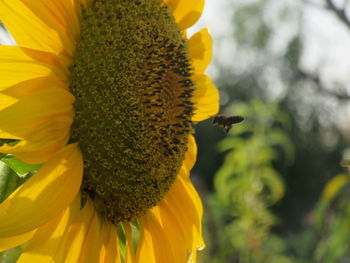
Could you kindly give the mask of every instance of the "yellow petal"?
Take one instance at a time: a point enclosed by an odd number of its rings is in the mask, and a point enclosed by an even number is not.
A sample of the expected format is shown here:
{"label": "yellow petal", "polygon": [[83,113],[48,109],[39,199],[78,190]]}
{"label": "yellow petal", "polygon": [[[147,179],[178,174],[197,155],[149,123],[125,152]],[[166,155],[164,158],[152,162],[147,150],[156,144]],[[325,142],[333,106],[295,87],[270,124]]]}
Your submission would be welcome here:
{"label": "yellow petal", "polygon": [[165,0],[165,2],[169,3],[171,9],[175,18],[176,22],[179,26],[181,30],[185,30],[185,29],[190,27],[198,20],[202,13],[204,6],[204,0],[190,0],[192,1],[186,0]]}
{"label": "yellow petal", "polygon": [[189,251],[186,245],[186,239],[179,222],[177,220],[176,216],[174,216],[172,212],[167,205],[163,201],[157,206],[152,208],[152,211],[156,219],[162,227],[162,230],[167,240],[172,241],[169,244],[171,248],[172,252],[172,256],[174,257],[174,262],[186,262],[187,255]]}
{"label": "yellow petal", "polygon": [[195,34],[190,38],[188,42],[189,44],[189,55],[192,59],[193,66],[196,74],[202,74],[204,73],[212,58],[212,39],[210,34],[209,33],[208,29],[205,28]]}
{"label": "yellow petal", "polygon": [[101,263],[121,263],[121,262],[118,237],[116,228],[113,224],[105,222],[104,223],[102,228],[102,232],[103,246],[101,247],[100,254],[100,258],[98,262]]}
{"label": "yellow petal", "polygon": [[174,260],[174,256],[171,248],[170,243],[165,234],[164,231],[152,211],[149,211],[146,216],[141,219],[141,233],[137,255],[136,262],[139,263],[145,263],[143,262],[152,263],[164,262],[171,263],[176,263]]}
{"label": "yellow petal", "polygon": [[102,246],[102,243],[100,229],[101,229],[99,220],[98,216],[96,212],[95,211],[90,224],[89,224],[87,233],[86,234],[80,256],[78,262],[81,263],[99,262],[100,250]]}
{"label": "yellow petal", "polygon": [[30,135],[15,145],[4,144],[3,146],[0,146],[0,152],[14,155],[18,159],[26,163],[33,164],[44,163],[49,159],[60,149],[67,143],[70,135],[70,127],[73,120],[71,117],[62,116],[46,122],[41,125],[37,128],[38,131]]}
{"label": "yellow petal", "polygon": [[0,238],[0,251],[4,251],[11,248],[15,247],[22,244],[32,238],[35,232],[35,230],[24,234],[23,234],[15,236]]}
{"label": "yellow petal", "polygon": [[32,177],[9,196],[4,202],[0,204],[0,237],[8,237],[25,233],[33,230],[44,224],[56,216],[68,206],[76,196],[79,190],[82,178],[83,168],[83,162],[81,153],[76,144],[68,145],[58,152]]}
{"label": "yellow petal", "polygon": [[65,211],[45,225],[39,228],[26,247],[18,262],[23,263],[29,263],[34,262],[38,263],[55,262],[68,262],[72,263],[79,262],[84,262],[84,260],[81,256],[85,257],[92,256],[88,262],[98,262],[87,248],[87,246],[96,246],[96,240],[91,240],[91,237],[97,237],[93,234],[100,229],[98,219],[90,200],[89,200],[81,212],[80,207],[80,199],[78,196]]}
{"label": "yellow petal", "polygon": [[43,226],[37,229],[36,233],[25,248],[24,252],[21,255],[17,263],[29,263],[33,262],[38,263],[42,263],[51,262],[55,253],[58,249],[62,240],[62,238],[66,229],[69,218],[70,213],[70,209],[68,208],[61,213],[56,217]]}
{"label": "yellow petal", "polygon": [[75,41],[78,37],[79,33],[79,21],[77,7],[75,2],[70,0],[51,1],[43,0],[36,0],[34,5],[33,0],[21,0],[22,3],[51,28],[55,29],[59,34],[61,38],[65,48],[68,52],[71,57],[74,53],[75,45]]}
{"label": "yellow petal", "polygon": [[190,171],[193,167],[196,161],[197,151],[197,145],[195,139],[193,135],[191,135],[189,136],[188,149],[185,155],[185,159],[183,163],[183,167],[187,173],[188,177]]}
{"label": "yellow petal", "polygon": [[[0,16],[2,21],[13,37],[19,46],[26,47],[53,53],[62,57],[68,57],[71,55],[74,48],[72,41],[68,41],[67,32],[65,32],[69,26],[65,20],[70,18],[73,20],[75,16],[62,18],[62,12],[58,11],[59,9],[60,2],[68,2],[68,0],[54,1],[50,1],[50,4],[46,4],[41,0],[34,1],[18,0],[2,0],[0,3]],[[66,22],[65,26],[62,22]]]}
{"label": "yellow petal", "polygon": [[55,56],[51,53],[13,46],[0,46],[0,74],[1,78],[0,85],[0,92],[12,86],[24,81],[35,78],[45,77],[49,77],[57,81],[67,81],[69,72],[65,68],[60,65]]}
{"label": "yellow petal", "polygon": [[14,97],[6,95],[7,94],[0,93],[0,111],[12,105],[18,101],[19,100]]}
{"label": "yellow petal", "polygon": [[58,262],[73,263],[80,262],[79,258],[81,255],[84,244],[86,239],[90,224],[91,224],[95,214],[94,208],[92,203],[90,199],[88,199],[83,209],[80,210],[80,198],[76,198],[79,202],[74,202],[71,211],[71,215],[69,220],[68,225],[62,238],[59,248],[55,254],[52,262]]}
{"label": "yellow petal", "polygon": [[195,105],[196,109],[192,118],[193,122],[198,122],[209,118],[214,115],[218,113],[219,109],[219,95],[218,90],[211,80],[207,75],[194,76],[194,80],[196,87],[192,100]]}
{"label": "yellow petal", "polygon": [[178,178],[179,186],[178,190],[184,191],[183,196],[183,201],[187,203],[188,207],[193,207],[195,211],[193,211],[193,218],[192,216],[195,232],[194,236],[195,238],[194,243],[192,249],[192,251],[202,250],[205,246],[202,236],[202,226],[203,208],[201,200],[199,196],[190,179],[184,171],[185,170],[181,169]]}
{"label": "yellow petal", "polygon": [[52,77],[39,77],[41,78],[36,78],[27,80],[19,83],[15,85],[8,88],[4,89],[1,93],[12,97],[20,99],[33,93],[38,90],[49,88],[60,88],[68,90],[68,86],[67,83],[58,80]]}
{"label": "yellow petal", "polygon": [[26,97],[9,107],[1,111],[0,112],[0,137],[3,138],[15,139],[20,138],[25,138],[38,131],[38,129],[46,122],[62,116],[69,118],[73,118],[73,110],[72,105],[75,100],[74,96],[64,89],[56,88],[52,88],[50,89],[40,90]]}
{"label": "yellow petal", "polygon": [[99,261],[97,261],[101,263],[108,262],[107,260],[108,246],[110,242],[111,234],[111,229],[109,224],[106,223],[102,225],[101,235],[102,245],[100,250]]}
{"label": "yellow petal", "polygon": [[186,246],[188,250],[195,254],[197,250],[204,248],[204,243],[202,237],[202,227],[201,223],[203,211],[202,205],[201,201],[188,176],[182,168],[175,182],[166,196],[163,200],[164,204],[168,207],[171,212],[176,218],[180,226],[181,230],[184,235],[186,242]]}
{"label": "yellow petal", "polygon": [[130,224],[131,223],[125,222],[123,225],[125,230],[126,238],[126,250],[125,263],[132,263],[136,262],[135,259],[135,254],[133,246],[132,230]]}

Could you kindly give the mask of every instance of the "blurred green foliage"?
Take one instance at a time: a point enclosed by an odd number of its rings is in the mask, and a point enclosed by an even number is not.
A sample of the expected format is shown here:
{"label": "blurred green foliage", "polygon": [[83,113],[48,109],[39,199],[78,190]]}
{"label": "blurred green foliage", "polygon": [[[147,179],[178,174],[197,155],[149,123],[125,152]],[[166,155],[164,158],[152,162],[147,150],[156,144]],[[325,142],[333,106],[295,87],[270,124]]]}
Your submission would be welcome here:
{"label": "blurred green foliage", "polygon": [[346,174],[340,174],[329,181],[325,188],[322,196],[315,210],[314,215],[315,224],[314,226],[317,233],[315,237],[317,241],[314,253],[314,262],[347,262],[350,258],[350,251],[349,247],[350,241],[350,185],[349,176]]}
{"label": "blurred green foliage", "polygon": [[[4,201],[12,192],[32,176],[42,165],[40,164],[26,164],[18,160],[12,156],[4,154],[0,154],[0,202]],[[0,139],[0,145],[3,145],[4,143],[13,144],[17,143],[17,141],[13,140]]]}
{"label": "blurred green foliage", "polygon": [[286,133],[283,128],[288,126],[289,119],[279,111],[276,104],[264,104],[257,100],[249,103],[236,105],[232,110],[235,114],[245,116],[245,122],[234,126],[229,134],[219,145],[219,150],[226,153],[224,164],[217,173],[215,179],[215,193],[208,199],[213,216],[213,225],[219,236],[219,240],[210,239],[210,231],[208,240],[215,244],[215,250],[224,253],[216,253],[212,250],[213,254],[207,262],[229,262],[234,258],[239,262],[292,262],[280,253],[286,248],[276,235],[268,234],[272,225],[276,223],[277,219],[268,208],[283,197],[284,191],[283,183],[277,171],[272,164],[273,160],[280,154],[286,155],[286,160],[292,161],[293,157],[293,147]]}
{"label": "blurred green foliage", "polygon": [[0,252],[0,262],[3,263],[11,263],[16,262],[20,255],[22,251],[22,248],[20,247],[16,247],[3,252]]}
{"label": "blurred green foliage", "polygon": [[[344,151],[349,144],[346,131],[339,129],[338,116],[350,102],[332,94],[332,89],[342,87],[341,82],[328,84],[328,92],[318,86],[321,78],[317,68],[309,73],[304,70],[301,63],[305,54],[304,47],[305,37],[303,13],[308,5],[308,1],[253,0],[249,1],[231,0],[233,30],[230,40],[233,44],[232,64],[228,66],[217,61],[218,76],[217,83],[221,91],[223,104],[221,111],[247,117],[246,123],[235,126],[227,137],[218,129],[211,127],[210,121],[198,125],[196,137],[199,145],[198,161],[193,171],[194,182],[199,182],[201,176],[206,184],[197,183],[206,207],[205,220],[206,238],[208,247],[203,256],[202,262],[244,263],[271,262],[327,263],[350,262],[350,195],[348,178],[340,164]],[[277,45],[281,30],[285,33],[282,41]],[[275,179],[266,180],[266,174]],[[229,54],[224,58],[229,61]]]}

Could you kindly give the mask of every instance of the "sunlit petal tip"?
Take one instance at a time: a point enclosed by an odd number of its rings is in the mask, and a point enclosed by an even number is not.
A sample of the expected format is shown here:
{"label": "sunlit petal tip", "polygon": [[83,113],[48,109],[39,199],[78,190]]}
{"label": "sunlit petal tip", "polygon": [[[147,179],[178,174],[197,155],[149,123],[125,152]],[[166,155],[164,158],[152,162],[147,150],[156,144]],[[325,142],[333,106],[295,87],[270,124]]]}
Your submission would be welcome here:
{"label": "sunlit petal tip", "polygon": [[162,206],[165,206],[174,217],[179,224],[178,229],[179,232],[183,233],[184,243],[189,254],[192,255],[188,262],[191,262],[190,259],[195,257],[199,247],[201,248],[204,247],[204,243],[202,237],[201,221],[202,217],[202,204],[200,199],[188,176],[182,169],[179,174],[177,179],[163,201]]}
{"label": "sunlit petal tip", "polygon": [[192,118],[193,121],[196,122],[202,121],[211,117],[217,114],[219,110],[219,93],[217,88],[210,78],[206,75],[200,75],[194,77],[194,81],[196,86],[196,89],[193,96],[193,101],[195,105],[196,109]]}
{"label": "sunlit petal tip", "polygon": [[202,74],[204,73],[212,58],[212,38],[207,28],[205,28],[193,35],[189,40],[189,54],[192,59],[193,66],[196,74]]}
{"label": "sunlit petal tip", "polygon": [[204,244],[202,244],[198,246],[197,249],[199,251],[201,251],[205,249],[206,245]]}
{"label": "sunlit petal tip", "polygon": [[195,24],[201,15],[204,8],[204,0],[190,0],[192,1],[184,0],[165,0],[165,2],[169,4],[174,16],[177,23],[180,28],[180,29],[184,30],[190,27],[194,24]]}

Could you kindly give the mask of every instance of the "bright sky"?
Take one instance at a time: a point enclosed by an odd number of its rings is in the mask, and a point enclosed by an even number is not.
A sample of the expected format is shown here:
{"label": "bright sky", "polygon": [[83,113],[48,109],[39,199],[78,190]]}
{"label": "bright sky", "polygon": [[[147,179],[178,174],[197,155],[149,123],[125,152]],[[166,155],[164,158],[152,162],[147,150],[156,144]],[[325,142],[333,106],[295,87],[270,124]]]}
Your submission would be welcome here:
{"label": "bright sky", "polygon": [[[350,44],[350,30],[345,26],[330,12],[321,7],[325,0],[314,0],[312,4],[304,5],[301,29],[304,33],[305,45],[303,64],[306,69],[319,71],[331,81],[337,81],[341,80],[348,82],[350,81],[350,58],[348,57]],[[233,58],[235,54],[235,44],[229,37],[232,31],[231,23],[233,11],[229,4],[237,2],[241,0],[206,0],[206,6],[203,14],[200,20],[190,32],[190,33],[203,27],[208,27],[214,38],[214,59],[224,64],[233,63]],[[278,41],[276,41],[276,47],[281,46],[293,33],[293,29],[289,28],[283,28],[281,24],[281,29],[278,33]],[[291,8],[296,7],[301,5],[302,0],[283,0],[284,4],[290,4]],[[270,0],[271,13],[281,2],[281,0]],[[215,77],[217,77],[215,69],[211,68],[209,72]],[[336,2],[340,7],[343,0],[336,0]]]}
{"label": "bright sky", "polygon": [[305,23],[304,36],[306,40],[305,55],[304,63],[313,68],[320,67],[320,70],[326,78],[325,81],[327,81],[328,77],[333,81],[341,80],[349,84],[350,78],[350,29],[345,26],[334,14],[324,9],[310,5],[305,12],[304,19]]}

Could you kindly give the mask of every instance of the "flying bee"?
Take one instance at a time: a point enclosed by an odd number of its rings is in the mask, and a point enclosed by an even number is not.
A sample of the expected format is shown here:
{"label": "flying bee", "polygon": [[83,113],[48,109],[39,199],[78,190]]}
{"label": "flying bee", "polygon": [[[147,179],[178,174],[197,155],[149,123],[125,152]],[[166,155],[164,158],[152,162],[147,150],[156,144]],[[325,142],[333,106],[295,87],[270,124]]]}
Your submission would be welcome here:
{"label": "flying bee", "polygon": [[216,115],[213,120],[213,124],[223,128],[226,133],[227,134],[232,127],[233,124],[241,123],[244,119],[243,117],[239,116],[232,116],[220,115]]}

